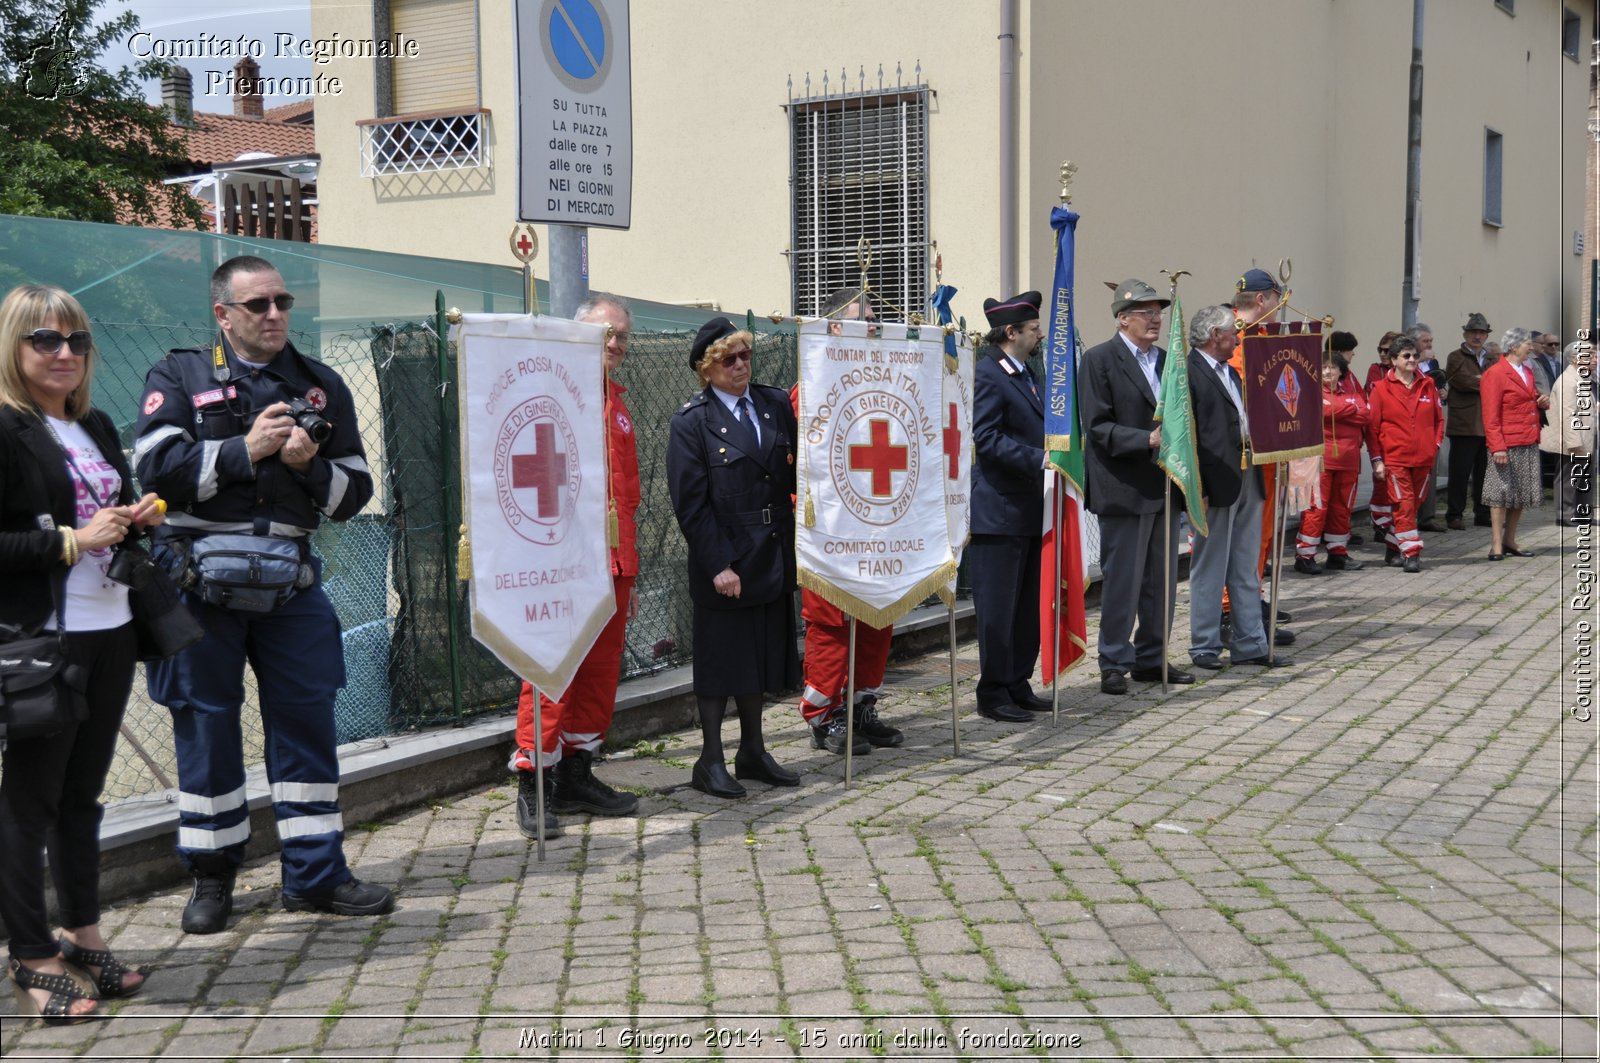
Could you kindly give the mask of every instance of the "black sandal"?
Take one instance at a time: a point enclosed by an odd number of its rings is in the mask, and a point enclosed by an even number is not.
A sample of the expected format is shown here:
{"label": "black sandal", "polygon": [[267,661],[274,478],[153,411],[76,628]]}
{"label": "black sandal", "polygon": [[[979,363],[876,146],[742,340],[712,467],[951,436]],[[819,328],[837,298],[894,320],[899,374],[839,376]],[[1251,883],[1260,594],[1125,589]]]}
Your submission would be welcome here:
{"label": "black sandal", "polygon": [[[84,973],[48,974],[34,970],[12,958],[9,968],[9,976],[12,982],[19,1014],[38,1017],[47,1025],[69,1025],[82,1023],[98,1017],[97,1009],[75,1014],[70,1011],[75,1001],[82,999],[96,999],[93,983]],[[41,990],[49,992],[50,996],[41,1008],[29,990]]]}
{"label": "black sandal", "polygon": [[[63,958],[67,962],[85,970],[93,980],[101,998],[108,999],[120,999],[134,996],[142,989],[150,972],[148,968],[127,966],[118,961],[109,950],[88,950],[80,947],[63,937],[58,942]],[[132,987],[124,987],[124,977],[129,974],[139,975],[141,980]],[[97,976],[87,970],[92,967],[100,971]]]}

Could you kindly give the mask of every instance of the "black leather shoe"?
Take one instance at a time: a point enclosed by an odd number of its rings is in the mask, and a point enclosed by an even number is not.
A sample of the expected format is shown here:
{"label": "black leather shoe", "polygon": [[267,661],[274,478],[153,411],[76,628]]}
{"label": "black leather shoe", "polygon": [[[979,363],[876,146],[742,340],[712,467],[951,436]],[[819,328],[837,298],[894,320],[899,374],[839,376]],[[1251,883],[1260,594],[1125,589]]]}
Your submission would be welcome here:
{"label": "black leather shoe", "polygon": [[1294,632],[1280,627],[1275,633],[1274,638],[1274,646],[1280,647],[1294,645],[1298,637]]}
{"label": "black leather shoe", "polygon": [[1106,670],[1101,673],[1100,688],[1102,693],[1114,695],[1122,695],[1128,693],[1127,678],[1122,672],[1115,670]]}
{"label": "black leather shoe", "polygon": [[1008,702],[991,706],[979,706],[977,710],[980,716],[996,721],[1016,723],[1023,722],[1031,722],[1034,718],[1032,713]]}
{"label": "black leather shoe", "polygon": [[1406,573],[1420,573],[1421,569],[1420,556],[1413,555],[1404,559],[1402,566],[1402,571]]}
{"label": "black leather shoe", "polygon": [[[1261,614],[1264,628],[1272,623],[1272,615],[1270,609],[1270,604],[1265,600],[1261,600]],[[1292,615],[1281,608],[1277,613],[1277,623],[1281,625],[1291,623],[1293,619]]]}
{"label": "black leather shoe", "polygon": [[361,882],[353,878],[325,893],[297,895],[285,891],[281,896],[285,910],[295,912],[318,911],[347,916],[369,916],[386,914],[394,909],[394,894],[386,887]]}
{"label": "black leather shoe", "polygon": [[1523,551],[1518,548],[1507,546],[1504,550],[1505,555],[1509,557],[1527,558],[1536,556],[1536,553],[1531,551]]}
{"label": "black leather shoe", "polygon": [[1339,571],[1355,571],[1365,566],[1363,562],[1346,554],[1330,554],[1324,564],[1324,569]]}
{"label": "black leather shoe", "polygon": [[[1167,680],[1169,684],[1183,685],[1192,683],[1196,680],[1192,673],[1169,665],[1167,671]],[[1134,668],[1130,674],[1132,679],[1144,682],[1160,682],[1162,678],[1160,667],[1152,668]]]}
{"label": "black leather shoe", "polygon": [[1446,533],[1448,528],[1431,520],[1417,525],[1418,529],[1420,531],[1435,533]]}
{"label": "black leather shoe", "polygon": [[[810,726],[812,749],[824,749],[839,755],[844,754],[848,737],[847,722],[843,712],[837,712],[821,726]],[[859,731],[855,734],[851,750],[854,755],[863,755],[871,752],[872,746]]]}
{"label": "black leather shoe", "polygon": [[1231,663],[1236,666],[1258,666],[1268,668],[1278,668],[1290,666],[1293,662],[1285,657],[1261,655],[1261,656],[1243,659],[1235,659]]}
{"label": "black leather shoe", "polygon": [[720,761],[709,763],[697,760],[693,765],[690,785],[694,789],[712,796],[728,799],[734,799],[746,796],[747,791],[728,774],[725,763]]}
{"label": "black leather shoe", "polygon": [[1297,557],[1293,567],[1296,572],[1307,575],[1319,575],[1323,573],[1323,566],[1313,558],[1303,557]]}
{"label": "black leather shoe", "polygon": [[193,869],[194,884],[191,895],[182,913],[181,924],[183,931],[190,934],[215,934],[223,931],[233,908],[233,892],[236,870],[225,856],[197,857]]}
{"label": "black leather shoe", "polygon": [[768,751],[764,751],[758,756],[752,757],[740,752],[735,759],[735,774],[739,780],[754,780],[763,782],[776,787],[797,787],[801,778],[795,773],[779,765]]}
{"label": "black leather shoe", "polygon": [[1040,696],[1030,691],[1026,696],[1013,698],[1013,703],[1019,707],[1034,712],[1048,712],[1053,710],[1052,700]]}
{"label": "black leather shoe", "polygon": [[1197,667],[1208,670],[1215,671],[1223,669],[1223,663],[1219,655],[1210,653],[1202,653],[1192,657],[1192,663]]}

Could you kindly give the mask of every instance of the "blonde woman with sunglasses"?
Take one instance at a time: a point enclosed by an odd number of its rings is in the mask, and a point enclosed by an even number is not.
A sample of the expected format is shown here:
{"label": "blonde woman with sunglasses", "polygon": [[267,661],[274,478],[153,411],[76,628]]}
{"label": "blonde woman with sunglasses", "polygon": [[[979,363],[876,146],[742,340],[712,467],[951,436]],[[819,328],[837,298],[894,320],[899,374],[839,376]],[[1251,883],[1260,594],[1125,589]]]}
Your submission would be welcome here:
{"label": "blonde woman with sunglasses", "polygon": [[[23,284],[0,302],[0,576],[8,588],[0,603],[0,622],[17,632],[61,630],[67,661],[85,670],[86,716],[53,735],[6,741],[0,783],[0,911],[10,938],[8,971],[21,1011],[54,1024],[80,1022],[97,1013],[97,998],[128,997],[142,989],[147,972],[124,965],[111,953],[99,927],[99,801],[131,687],[136,655],[127,587],[107,575],[115,547],[165,519],[156,495],[138,497],[112,420],[89,401],[97,353],[82,306],[60,288]],[[49,930],[44,891],[45,847],[64,928],[58,940]]]}

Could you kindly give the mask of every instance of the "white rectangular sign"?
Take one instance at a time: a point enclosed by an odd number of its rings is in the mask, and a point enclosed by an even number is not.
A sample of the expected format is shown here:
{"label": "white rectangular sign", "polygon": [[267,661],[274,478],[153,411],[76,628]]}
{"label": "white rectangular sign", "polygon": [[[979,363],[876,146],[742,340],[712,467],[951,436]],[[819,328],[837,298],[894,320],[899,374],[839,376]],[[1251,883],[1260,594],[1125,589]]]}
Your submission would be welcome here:
{"label": "white rectangular sign", "polygon": [[623,229],[630,228],[632,165],[631,57],[628,0],[515,0],[518,82],[519,220]]}

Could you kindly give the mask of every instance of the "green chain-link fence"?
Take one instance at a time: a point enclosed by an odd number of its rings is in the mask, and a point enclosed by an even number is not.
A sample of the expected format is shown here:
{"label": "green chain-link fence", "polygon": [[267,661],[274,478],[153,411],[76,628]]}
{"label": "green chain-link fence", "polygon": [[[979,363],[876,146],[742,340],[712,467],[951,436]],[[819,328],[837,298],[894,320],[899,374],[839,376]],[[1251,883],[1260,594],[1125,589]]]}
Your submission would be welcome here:
{"label": "green chain-link fence", "polygon": [[[461,524],[454,344],[446,344],[442,360],[435,319],[420,319],[332,333],[294,333],[296,348],[338,369],[352,391],[376,485],[373,503],[349,523],[325,523],[313,541],[324,562],[324,584],[343,625],[347,683],[336,705],[338,738],[345,742],[452,723],[514,707],[520,680],[470,637],[470,601],[455,565]],[[689,662],[693,652],[690,605],[685,585],[685,547],[672,512],[664,468],[668,421],[700,385],[686,362],[692,331],[636,331],[626,360],[616,375],[636,426],[641,488],[637,543],[641,558],[638,616],[628,624],[622,676],[630,678]],[[215,335],[210,327],[94,321],[93,330],[100,353],[95,403],[111,413],[130,451],[146,371],[168,348],[209,345]],[[106,790],[110,799],[160,791],[175,778],[166,710],[151,703],[140,681],[128,708],[124,747]],[[787,388],[796,377],[796,353],[793,333],[756,330],[756,380]],[[261,739],[259,716],[244,712],[248,748],[258,755]]]}

